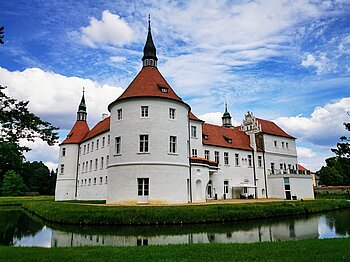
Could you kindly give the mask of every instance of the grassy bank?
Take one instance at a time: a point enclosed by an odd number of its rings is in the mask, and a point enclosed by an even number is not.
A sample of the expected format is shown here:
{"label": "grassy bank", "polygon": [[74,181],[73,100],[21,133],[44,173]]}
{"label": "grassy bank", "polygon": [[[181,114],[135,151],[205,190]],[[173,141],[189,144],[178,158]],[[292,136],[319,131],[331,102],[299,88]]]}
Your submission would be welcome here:
{"label": "grassy bank", "polygon": [[306,240],[298,241],[269,242],[245,244],[203,244],[181,245],[153,246],[129,247],[84,247],[62,248],[38,248],[0,247],[0,261],[61,261],[349,261],[350,253],[350,238],[343,239]]}
{"label": "grassy bank", "polygon": [[350,200],[350,194],[329,194],[319,193],[315,193],[315,198],[318,199],[345,199]]}
{"label": "grassy bank", "polygon": [[93,205],[85,205],[74,203],[47,201],[32,201],[24,202],[22,206],[27,210],[50,222],[69,224],[96,225],[132,225],[163,224],[209,223],[252,219],[295,215],[301,215],[343,208],[350,208],[350,202],[343,200],[318,200],[314,201],[286,201],[266,203],[223,204],[203,205],[165,206],[115,206]]}
{"label": "grassy bank", "polygon": [[24,197],[0,197],[0,206],[21,206],[23,203],[37,201],[52,201],[54,200],[54,196],[26,196]]}

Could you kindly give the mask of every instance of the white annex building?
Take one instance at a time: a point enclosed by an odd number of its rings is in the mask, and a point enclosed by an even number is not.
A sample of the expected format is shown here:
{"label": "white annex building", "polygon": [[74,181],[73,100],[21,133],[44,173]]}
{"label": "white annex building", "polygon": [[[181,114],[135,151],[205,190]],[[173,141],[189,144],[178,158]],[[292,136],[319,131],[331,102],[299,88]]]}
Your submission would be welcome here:
{"label": "white annex building", "polygon": [[156,51],[149,26],[147,40],[144,48],[143,65],[142,69],[120,97],[108,106],[110,116],[104,115],[102,120],[90,130],[87,123],[87,113],[84,94],[78,109],[76,122],[67,137],[60,145],[59,168],[57,179],[55,200],[59,201],[66,200],[104,200],[108,203],[132,204],[201,202],[213,199],[252,198],[275,198],[290,199],[313,198],[312,176],[305,174],[298,174],[297,169],[298,164],[295,139],[272,122],[255,117],[250,111],[246,114],[241,126],[232,126],[230,113],[226,109],[222,118],[222,126],[209,124],[197,118],[191,111],[191,107],[177,95],[158,70]]}

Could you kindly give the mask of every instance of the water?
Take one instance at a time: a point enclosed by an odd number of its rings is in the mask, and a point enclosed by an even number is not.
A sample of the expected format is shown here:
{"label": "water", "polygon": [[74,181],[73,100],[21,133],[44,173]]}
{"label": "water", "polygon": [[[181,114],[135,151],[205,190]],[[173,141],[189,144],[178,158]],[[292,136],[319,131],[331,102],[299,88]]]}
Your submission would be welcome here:
{"label": "water", "polygon": [[303,217],[278,218],[272,219],[236,222],[231,223],[200,225],[169,226],[119,227],[65,226],[54,224],[49,224],[25,212],[19,208],[0,208],[0,245],[13,246],[69,247],[74,246],[126,246],[149,245],[181,244],[198,243],[220,243],[253,242],[291,240],[333,238],[350,237],[350,209],[330,212]]}

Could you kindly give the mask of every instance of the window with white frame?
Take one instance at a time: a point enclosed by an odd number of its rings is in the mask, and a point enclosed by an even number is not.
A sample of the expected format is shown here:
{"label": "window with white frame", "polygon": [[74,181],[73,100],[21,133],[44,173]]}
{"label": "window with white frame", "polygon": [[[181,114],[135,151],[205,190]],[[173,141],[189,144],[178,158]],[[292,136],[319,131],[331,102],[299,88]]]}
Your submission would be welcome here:
{"label": "window with white frame", "polygon": [[89,147],[90,149],[90,144],[87,144],[87,153],[89,153],[90,152]]}
{"label": "window with white frame", "polygon": [[192,149],[192,157],[197,157],[198,156],[198,152],[197,149]]}
{"label": "window with white frame", "polygon": [[284,148],[285,143],[283,141],[282,144],[282,148]]}
{"label": "window with white frame", "polygon": [[229,190],[229,181],[225,180],[227,181],[224,181],[224,194],[228,194]]}
{"label": "window with white frame", "polygon": [[94,142],[91,142],[91,151],[95,150],[94,149]]}
{"label": "window with white frame", "polygon": [[103,182],[103,177],[100,177],[100,181],[99,184],[102,184]]}
{"label": "window with white frame", "polygon": [[121,154],[121,137],[115,137],[115,154]]}
{"label": "window with white frame", "polygon": [[248,155],[248,167],[252,167],[252,155]]}
{"label": "window with white frame", "polygon": [[98,168],[98,159],[96,157],[95,162],[95,170],[94,168],[95,172]]}
{"label": "window with white frame", "polygon": [[286,147],[288,150],[289,146],[289,143],[287,141],[286,143]]}
{"label": "window with white frame", "polygon": [[108,135],[107,138],[107,145],[110,145],[110,135]]}
{"label": "window with white frame", "polygon": [[137,178],[138,186],[138,196],[149,196],[149,178]]}
{"label": "window with white frame", "polygon": [[228,152],[224,152],[224,163],[225,165],[229,165],[229,153]]}
{"label": "window with white frame", "polygon": [[219,151],[215,151],[214,154],[214,158],[216,163],[219,163],[220,159],[219,155]]}
{"label": "window with white frame", "polygon": [[64,146],[62,149],[62,156],[65,156],[66,154],[66,148]]}
{"label": "window with white frame", "polygon": [[64,174],[64,164],[61,164],[60,167],[60,174]]}
{"label": "window with white frame", "polygon": [[92,160],[90,160],[90,163],[89,172],[93,171],[92,170]]}
{"label": "window with white frame", "polygon": [[274,141],[274,146],[277,147],[277,141]]}
{"label": "window with white frame", "polygon": [[141,153],[145,153],[149,152],[149,135],[145,134],[141,134],[143,135],[139,135],[139,152]]}
{"label": "window with white frame", "polygon": [[261,169],[262,165],[262,156],[258,156],[258,167],[260,167]]}
{"label": "window with white frame", "polygon": [[100,169],[103,169],[104,167],[104,157],[101,157]]}
{"label": "window with white frame", "polygon": [[99,148],[99,139],[97,139],[96,144],[96,150],[100,149]]}
{"label": "window with white frame", "polygon": [[204,158],[208,160],[209,160],[210,156],[210,151],[208,150],[204,150]]}
{"label": "window with white frame", "polygon": [[102,137],[102,144],[101,148],[104,148],[105,144],[105,137]]}
{"label": "window with white frame", "polygon": [[91,183],[91,178],[89,178],[88,180],[88,184],[90,187]]}
{"label": "window with white frame", "polygon": [[105,176],[105,184],[109,183],[108,182],[108,176]]}
{"label": "window with white frame", "polygon": [[85,156],[86,152],[86,145],[84,145],[83,153]]}
{"label": "window with white frame", "polygon": [[82,173],[86,172],[85,171],[85,162],[83,162],[82,169]]}
{"label": "window with white frame", "polygon": [[170,136],[169,145],[169,152],[172,153],[176,153],[176,143],[177,137],[175,136]]}
{"label": "window with white frame", "polygon": [[87,181],[87,179],[84,180],[84,184],[86,187]]}
{"label": "window with white frame", "polygon": [[197,136],[197,127],[195,126],[191,126],[191,137],[196,138]]}
{"label": "window with white frame", "polygon": [[97,179],[98,178],[94,178],[94,185],[96,185]]}
{"label": "window with white frame", "polygon": [[173,108],[169,108],[169,118],[171,119],[175,119],[175,109]]}
{"label": "window with white frame", "polygon": [[147,106],[141,106],[141,117],[144,118],[148,118],[149,114],[149,107]]}
{"label": "window with white frame", "polygon": [[108,167],[109,161],[109,154],[106,158],[106,169]]}
{"label": "window with white frame", "polygon": [[117,112],[117,120],[121,120],[122,118],[122,109],[118,109]]}
{"label": "window with white frame", "polygon": [[89,172],[88,171],[88,161],[86,161],[85,168],[85,173]]}
{"label": "window with white frame", "polygon": [[239,155],[237,152],[235,155],[235,165],[238,166],[239,166]]}

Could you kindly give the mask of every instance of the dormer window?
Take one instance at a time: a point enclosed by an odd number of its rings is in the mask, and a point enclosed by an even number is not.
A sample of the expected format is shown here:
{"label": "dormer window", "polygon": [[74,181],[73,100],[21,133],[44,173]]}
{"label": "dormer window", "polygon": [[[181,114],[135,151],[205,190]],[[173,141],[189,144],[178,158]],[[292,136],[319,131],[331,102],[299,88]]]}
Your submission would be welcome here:
{"label": "dormer window", "polygon": [[227,142],[231,144],[232,144],[232,139],[228,137],[224,136],[224,138],[226,141]]}
{"label": "dormer window", "polygon": [[208,135],[204,134],[203,133],[203,138],[206,140],[208,140]]}
{"label": "dormer window", "polygon": [[158,87],[162,93],[168,93],[168,87],[164,86],[158,84]]}

